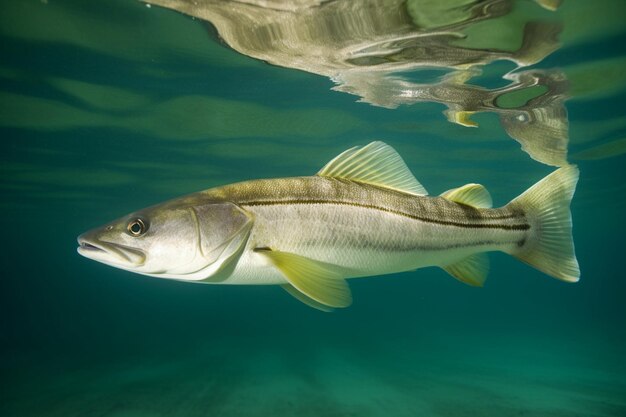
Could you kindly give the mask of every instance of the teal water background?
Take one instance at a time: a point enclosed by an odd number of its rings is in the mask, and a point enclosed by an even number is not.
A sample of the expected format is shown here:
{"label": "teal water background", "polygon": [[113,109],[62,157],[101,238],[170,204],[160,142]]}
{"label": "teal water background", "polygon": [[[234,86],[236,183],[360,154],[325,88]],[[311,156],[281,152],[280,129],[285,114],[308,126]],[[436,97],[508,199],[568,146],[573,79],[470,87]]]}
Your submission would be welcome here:
{"label": "teal water background", "polygon": [[[448,123],[440,103],[420,103],[391,110],[355,102],[356,97],[331,90],[333,83],[325,77],[270,65],[242,55],[220,43],[210,25],[171,11],[131,1],[0,1],[0,7],[0,165],[2,252],[0,319],[0,414],[8,416],[495,416],[579,417],[626,415],[626,288],[624,268],[626,116],[626,46],[625,7],[619,0],[583,4],[567,0],[554,16],[563,21],[562,46],[536,67],[563,69],[571,84],[568,100],[570,159],[582,172],[572,206],[576,248],[582,279],[575,285],[557,281],[501,253],[491,254],[491,271],[485,288],[470,288],[436,268],[351,281],[354,305],[328,315],[305,307],[276,287],[194,285],[140,276],[98,264],[76,255],[76,235],[132,211],[183,194],[241,180],[313,174],[336,154],[354,145],[382,139],[397,149],[420,182],[433,194],[470,182],[485,184],[499,207],[555,169],[533,160],[502,129],[494,113],[473,115],[479,129]],[[476,82],[491,87],[507,84],[493,74],[513,69],[512,63],[497,61]]]}

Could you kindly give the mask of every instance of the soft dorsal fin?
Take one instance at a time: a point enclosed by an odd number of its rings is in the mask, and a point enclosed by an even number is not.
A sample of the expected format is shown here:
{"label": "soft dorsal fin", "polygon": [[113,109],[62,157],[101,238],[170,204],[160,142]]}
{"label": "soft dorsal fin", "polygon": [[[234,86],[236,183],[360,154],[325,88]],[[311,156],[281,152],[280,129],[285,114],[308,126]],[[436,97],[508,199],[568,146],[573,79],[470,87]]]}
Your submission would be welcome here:
{"label": "soft dorsal fin", "polygon": [[319,176],[345,179],[391,189],[402,192],[422,196],[428,194],[424,187],[416,180],[398,153],[391,147],[384,142],[374,141],[363,147],[355,147],[345,151],[326,164],[317,174]]}
{"label": "soft dorsal fin", "polygon": [[465,258],[460,261],[450,265],[444,266],[443,269],[458,280],[472,286],[482,287],[483,286],[487,276],[489,268],[489,260],[486,254],[482,253],[479,253]]}
{"label": "soft dorsal fin", "polygon": [[[259,248],[254,251],[267,258],[282,274],[289,283],[298,291],[302,293],[304,297],[295,297],[307,304],[317,309],[340,308],[348,307],[353,301],[350,290],[338,267],[288,252],[275,251],[268,248]],[[288,292],[294,295],[292,289],[288,287]],[[313,299],[313,303],[307,301]]]}
{"label": "soft dorsal fin", "polygon": [[454,189],[449,190],[441,194],[441,197],[445,198],[451,201],[477,208],[492,208],[492,199],[489,193],[483,185],[470,183]]}

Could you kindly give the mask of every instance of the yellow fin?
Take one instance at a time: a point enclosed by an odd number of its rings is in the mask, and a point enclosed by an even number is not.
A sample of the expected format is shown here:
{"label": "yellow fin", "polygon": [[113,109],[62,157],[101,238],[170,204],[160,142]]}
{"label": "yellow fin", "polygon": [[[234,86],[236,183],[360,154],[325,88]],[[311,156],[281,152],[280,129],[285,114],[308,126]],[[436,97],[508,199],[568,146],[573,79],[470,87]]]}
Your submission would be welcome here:
{"label": "yellow fin", "polygon": [[570,282],[578,282],[580,277],[580,270],[576,256],[572,234],[572,220],[570,210],[570,205],[579,177],[579,171],[576,166],[570,165],[558,169],[541,180],[511,202],[507,206],[523,210],[526,216],[532,223],[537,225],[524,244],[511,252],[512,255],[539,270],[558,279]]}
{"label": "yellow fin", "polygon": [[469,118],[476,112],[472,111],[465,111],[447,110],[445,113],[449,121],[466,127],[478,127],[478,124]]}
{"label": "yellow fin", "polygon": [[391,146],[379,141],[374,141],[363,147],[355,147],[345,151],[326,164],[317,174],[319,176],[345,179],[377,186],[415,195],[428,195],[427,191],[414,177],[405,163],[397,152]]}
{"label": "yellow fin", "polygon": [[451,201],[463,204],[477,208],[492,208],[492,199],[489,193],[483,185],[470,183],[454,189],[449,190],[441,194],[441,197],[445,198]]}
{"label": "yellow fin", "polygon": [[311,307],[324,312],[330,312],[334,311],[334,309],[316,301],[302,293],[290,284],[281,285],[282,288],[299,301]]}
{"label": "yellow fin", "polygon": [[561,6],[562,2],[562,0],[535,0],[535,2],[544,8],[551,11],[555,11]]}
{"label": "yellow fin", "polygon": [[460,281],[469,285],[481,287],[483,286],[487,276],[489,268],[489,261],[486,254],[480,253],[465,258],[460,261],[450,265],[443,267],[444,270]]}
{"label": "yellow fin", "polygon": [[256,249],[256,252],[266,257],[283,275],[292,286],[307,297],[327,307],[336,308],[348,307],[352,302],[351,292],[346,281],[341,275],[337,267],[294,254],[265,249]]}

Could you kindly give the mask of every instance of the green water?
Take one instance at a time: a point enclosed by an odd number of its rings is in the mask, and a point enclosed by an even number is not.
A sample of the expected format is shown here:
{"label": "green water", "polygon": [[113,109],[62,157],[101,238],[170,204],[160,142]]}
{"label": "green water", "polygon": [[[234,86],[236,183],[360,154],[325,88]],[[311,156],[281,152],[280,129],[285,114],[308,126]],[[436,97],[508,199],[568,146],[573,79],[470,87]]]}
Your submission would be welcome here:
{"label": "green water", "polygon": [[[331,90],[336,84],[327,76],[266,63],[227,47],[210,24],[173,11],[128,0],[0,1],[0,215],[3,240],[0,315],[0,416],[174,417],[179,416],[451,416],[614,417],[626,415],[626,284],[624,271],[626,118],[623,104],[626,98],[626,10],[622,1],[566,2],[552,12],[531,1],[511,2],[515,14],[467,27],[466,47],[500,49],[519,45],[519,27],[531,19],[561,23],[560,47],[531,67],[567,79],[567,90],[551,99],[568,110],[551,124],[556,138],[569,138],[568,160],[582,171],[572,206],[576,250],[582,277],[576,285],[557,281],[502,253],[491,253],[491,270],[485,288],[469,288],[437,268],[351,281],[353,306],[328,314],[305,307],[277,287],[196,285],[141,276],[90,261],[76,254],[76,235],[132,211],[184,194],[245,179],[312,175],[343,149],[381,139],[397,149],[420,182],[434,195],[469,182],[484,184],[500,207],[555,169],[531,151],[534,135],[522,152],[518,137],[527,138],[529,130],[506,130],[498,109],[514,109],[548,91],[540,84],[500,98],[496,106],[470,115],[477,128],[450,123],[443,114],[448,102],[428,100],[385,107],[357,101],[360,95]],[[466,84],[492,91],[512,83],[501,76],[516,67],[509,61],[493,60]],[[418,84],[436,83],[449,67],[404,74]]]}

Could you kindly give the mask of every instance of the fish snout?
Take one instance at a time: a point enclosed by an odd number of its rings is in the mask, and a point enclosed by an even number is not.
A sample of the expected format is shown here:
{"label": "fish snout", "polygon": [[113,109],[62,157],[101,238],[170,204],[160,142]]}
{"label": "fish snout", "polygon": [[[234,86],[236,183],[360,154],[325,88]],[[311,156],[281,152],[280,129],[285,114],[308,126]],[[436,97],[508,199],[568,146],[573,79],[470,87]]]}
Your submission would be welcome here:
{"label": "fish snout", "polygon": [[78,245],[77,252],[81,255],[93,260],[120,267],[137,267],[141,266],[145,263],[146,255],[142,250],[117,243],[101,240],[97,238],[97,230],[82,233],[77,239]]}

